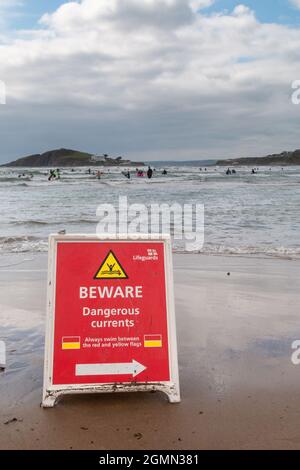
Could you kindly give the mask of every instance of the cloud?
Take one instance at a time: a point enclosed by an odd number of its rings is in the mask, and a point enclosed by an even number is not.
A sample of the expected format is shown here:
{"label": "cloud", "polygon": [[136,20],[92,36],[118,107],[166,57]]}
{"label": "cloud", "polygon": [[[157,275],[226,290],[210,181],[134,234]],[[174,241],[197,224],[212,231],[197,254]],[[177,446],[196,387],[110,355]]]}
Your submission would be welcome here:
{"label": "cloud", "polygon": [[80,3],[74,2],[70,2],[63,5],[53,14],[45,14],[41,19],[41,24],[47,25],[57,31],[64,31],[85,30],[91,26],[95,27],[97,24],[100,29],[107,21],[116,24],[121,28],[134,26],[140,28],[146,25],[161,27],[175,27],[179,25],[191,22],[193,19],[193,10],[197,10],[212,4],[214,0],[106,0],[84,0]]}
{"label": "cloud", "polygon": [[4,34],[8,34],[9,30],[15,19],[21,15],[23,4],[22,0],[0,0],[0,42],[5,39]]}
{"label": "cloud", "polygon": [[12,8],[16,6],[20,6],[24,3],[22,1],[18,0],[0,0],[0,7],[1,9],[8,8]]}
{"label": "cloud", "polygon": [[292,5],[300,9],[300,0],[289,0]]}
{"label": "cloud", "polygon": [[85,0],[65,3],[52,14],[45,14],[40,20],[40,29],[19,32],[13,40],[7,40],[0,46],[1,78],[7,84],[7,105],[0,108],[1,116],[2,144],[7,154],[20,155],[62,145],[82,148],[93,151],[104,151],[151,157],[184,157],[261,154],[297,146],[298,140],[297,118],[298,108],[291,105],[289,95],[291,82],[300,76],[299,63],[300,38],[298,29],[274,24],[265,24],[258,21],[253,11],[244,5],[239,5],[230,13],[207,13],[205,9],[211,2],[203,0]]}
{"label": "cloud", "polygon": [[210,6],[215,3],[215,0],[190,0],[189,3],[192,9],[196,11],[200,10],[200,9],[209,7]]}

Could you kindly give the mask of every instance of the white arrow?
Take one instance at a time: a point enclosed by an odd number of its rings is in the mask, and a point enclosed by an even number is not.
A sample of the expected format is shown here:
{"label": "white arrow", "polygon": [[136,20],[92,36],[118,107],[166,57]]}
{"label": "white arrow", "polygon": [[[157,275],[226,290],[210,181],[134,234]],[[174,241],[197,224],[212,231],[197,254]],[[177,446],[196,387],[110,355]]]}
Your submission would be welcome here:
{"label": "white arrow", "polygon": [[114,363],[106,364],[108,363],[96,364],[76,364],[76,369],[75,376],[87,376],[110,375],[131,375],[134,377],[138,375],[146,369],[146,367],[138,362],[133,360],[129,363]]}

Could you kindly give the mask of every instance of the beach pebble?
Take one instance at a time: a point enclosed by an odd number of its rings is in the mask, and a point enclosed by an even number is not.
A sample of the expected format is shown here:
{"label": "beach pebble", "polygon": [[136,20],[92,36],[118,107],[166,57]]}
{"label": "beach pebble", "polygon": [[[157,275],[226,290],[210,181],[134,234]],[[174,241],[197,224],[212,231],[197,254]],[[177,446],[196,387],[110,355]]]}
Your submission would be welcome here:
{"label": "beach pebble", "polygon": [[18,419],[15,417],[11,419],[5,422],[4,421],[4,425],[6,425],[16,422],[21,422],[24,420],[22,419]]}

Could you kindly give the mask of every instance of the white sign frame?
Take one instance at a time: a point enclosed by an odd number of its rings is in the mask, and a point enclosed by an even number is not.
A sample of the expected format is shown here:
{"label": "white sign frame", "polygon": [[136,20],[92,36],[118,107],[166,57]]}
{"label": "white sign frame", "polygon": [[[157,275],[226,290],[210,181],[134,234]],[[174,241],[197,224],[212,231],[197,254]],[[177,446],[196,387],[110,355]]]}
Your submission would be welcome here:
{"label": "white sign frame", "polygon": [[[177,403],[181,401],[180,395],[177,346],[174,294],[172,252],[171,238],[169,234],[142,235],[144,234],[128,235],[119,235],[111,239],[107,234],[102,236],[83,234],[68,234],[66,235],[57,234],[49,236],[48,271],[47,306],[45,345],[44,374],[42,408],[50,408],[54,407],[58,398],[67,394],[100,393],[125,392],[158,391],[165,393],[168,397],[170,403]],[[168,335],[169,345],[169,357],[170,379],[168,382],[127,383],[87,384],[53,385],[53,378],[54,331],[55,317],[56,268],[57,244],[62,243],[78,242],[87,243],[93,242],[106,243],[164,243],[164,254],[167,318]]]}

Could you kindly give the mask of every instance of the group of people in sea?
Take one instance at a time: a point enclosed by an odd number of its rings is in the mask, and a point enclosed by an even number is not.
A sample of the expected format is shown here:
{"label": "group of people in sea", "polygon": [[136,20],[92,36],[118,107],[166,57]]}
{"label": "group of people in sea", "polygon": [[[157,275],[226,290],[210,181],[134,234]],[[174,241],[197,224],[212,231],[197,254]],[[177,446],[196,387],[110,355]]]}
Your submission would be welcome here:
{"label": "group of people in sea", "polygon": [[29,174],[21,173],[23,174],[19,174],[18,176],[19,180],[21,178],[31,179],[35,176],[31,173]]}
{"label": "group of people in sea", "polygon": [[[143,170],[136,168],[135,172],[136,176],[137,177],[142,178],[146,175],[148,179],[152,179],[153,176],[156,171],[156,169],[152,169],[149,165],[147,172],[146,172]],[[129,179],[131,178],[131,174],[130,171],[125,171],[121,173],[125,176],[125,177]],[[167,175],[167,170],[165,169],[162,171],[162,175]]]}
{"label": "group of people in sea", "polygon": [[[149,180],[150,179],[153,177],[153,169],[149,166],[147,171],[146,174]],[[145,172],[144,171],[137,168],[136,169],[136,176],[139,177],[143,177],[145,176]]]}
{"label": "group of people in sea", "polygon": [[[143,177],[147,176],[148,179],[152,179],[153,175],[157,171],[155,168],[153,169],[149,166],[146,172],[142,169],[136,168],[135,173],[136,177]],[[48,181],[59,180],[61,176],[60,169],[53,170],[51,169],[48,176]],[[100,179],[103,174],[100,170],[93,171],[89,168],[86,172],[90,175],[95,175],[97,179]],[[238,172],[233,168],[228,168],[225,175],[234,175]],[[131,172],[129,170],[121,172],[127,179],[131,179]],[[253,168],[251,171],[252,174],[257,174],[259,170],[258,168]],[[162,175],[167,175],[168,173],[166,169],[162,170]],[[26,176],[24,173],[23,175],[19,175],[19,178]],[[204,168],[205,173],[207,170],[207,168]],[[202,167],[199,171],[203,171]],[[30,175],[31,179],[34,175]],[[74,171],[74,169],[71,170]]]}
{"label": "group of people in sea", "polygon": [[[146,172],[143,170],[136,168],[136,177],[145,177],[145,174],[146,175],[148,179],[152,179],[154,172],[156,172],[156,169],[153,169],[149,166],[147,171]],[[61,174],[60,169],[54,169],[56,170],[51,169],[49,172],[48,177],[48,181],[58,180],[61,178]],[[97,179],[101,179],[101,177],[103,174],[100,170],[94,171],[93,171],[89,168],[86,172],[87,174],[96,176]],[[127,179],[131,179],[131,173],[128,169],[127,171],[123,171],[122,173]],[[162,170],[162,175],[167,175],[168,173],[166,169]],[[21,176],[25,176],[25,174],[23,175],[19,175],[19,179]],[[72,167],[71,171],[74,172],[74,170]]]}
{"label": "group of people in sea", "polygon": [[[228,168],[226,172],[226,175],[235,175],[237,173],[235,169],[232,169]],[[252,174],[257,174],[259,170],[258,168],[252,168],[251,173]]]}
{"label": "group of people in sea", "polygon": [[96,177],[97,179],[101,179],[102,173],[100,170],[96,171],[93,171],[89,168],[87,171],[88,174],[91,175],[97,176]]}
{"label": "group of people in sea", "polygon": [[229,175],[236,174],[236,170],[234,169],[232,169],[228,168],[226,172],[226,175]]}
{"label": "group of people in sea", "polygon": [[[141,178],[146,177],[151,180],[156,172],[160,171],[155,168],[151,168],[149,165],[147,171],[137,168],[135,170],[135,176]],[[57,169],[50,169],[48,174],[46,173],[48,181],[59,180],[61,179],[61,171],[58,167]],[[96,177],[99,181],[104,173],[99,170],[91,170],[91,168],[87,168],[89,169],[84,171],[88,174]],[[31,173],[20,173],[17,178],[29,180],[35,176]],[[129,170],[124,170],[126,171],[122,171],[122,175],[126,178],[130,180],[134,173]],[[236,169],[228,167],[225,173],[227,176],[232,175],[236,175],[237,173]],[[259,168],[256,167],[251,169],[251,174],[255,175],[259,173]],[[161,170],[161,175],[167,175],[168,171],[165,169]],[[204,172],[208,172],[207,168],[204,168]],[[73,167],[71,170],[73,173],[75,170]],[[218,169],[214,167],[214,171],[218,171]],[[268,171],[272,171],[271,166]],[[199,168],[202,173],[203,168]],[[110,173],[110,168],[106,170]],[[281,168],[282,172],[285,168]]]}

